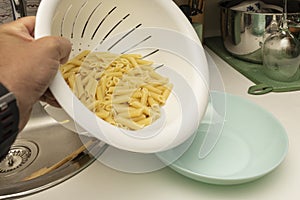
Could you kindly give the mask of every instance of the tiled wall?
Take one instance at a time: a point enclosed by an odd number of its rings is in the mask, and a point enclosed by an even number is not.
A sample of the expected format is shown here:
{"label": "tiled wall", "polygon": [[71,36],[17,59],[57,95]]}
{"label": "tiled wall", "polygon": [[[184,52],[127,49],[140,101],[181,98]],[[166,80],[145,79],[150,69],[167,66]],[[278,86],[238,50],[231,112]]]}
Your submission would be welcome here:
{"label": "tiled wall", "polygon": [[0,24],[7,22],[12,21],[13,18],[12,15],[11,5],[9,1],[7,0],[0,0]]}
{"label": "tiled wall", "polygon": [[[0,24],[8,22],[13,20],[12,10],[11,8],[11,4],[9,0],[0,0]],[[27,15],[35,15],[39,4],[41,0],[24,0],[26,1],[27,9]]]}
{"label": "tiled wall", "polygon": [[27,15],[36,15],[36,12],[39,4],[41,0],[26,0],[27,8]]}

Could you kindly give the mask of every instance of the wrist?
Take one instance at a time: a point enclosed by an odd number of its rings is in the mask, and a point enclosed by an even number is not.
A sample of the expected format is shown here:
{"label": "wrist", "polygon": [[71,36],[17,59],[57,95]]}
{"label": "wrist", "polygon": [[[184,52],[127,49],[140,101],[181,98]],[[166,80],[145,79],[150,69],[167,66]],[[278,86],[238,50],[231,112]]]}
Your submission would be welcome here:
{"label": "wrist", "polygon": [[5,86],[0,83],[0,161],[5,157],[9,150],[11,146],[14,142],[16,138],[19,131],[19,111],[14,94],[8,90]]}
{"label": "wrist", "polygon": [[[19,131],[20,131],[24,128],[29,119],[33,105],[33,101],[31,98],[33,97],[28,95],[28,91],[26,91],[23,89],[18,87],[18,85],[22,85],[22,83],[16,84],[16,81],[11,81],[5,77],[0,77],[0,83],[4,88],[5,86],[6,90],[12,92],[14,95],[16,100],[16,104],[18,108],[19,114],[19,125],[18,123]],[[27,94],[27,98],[26,96]]]}

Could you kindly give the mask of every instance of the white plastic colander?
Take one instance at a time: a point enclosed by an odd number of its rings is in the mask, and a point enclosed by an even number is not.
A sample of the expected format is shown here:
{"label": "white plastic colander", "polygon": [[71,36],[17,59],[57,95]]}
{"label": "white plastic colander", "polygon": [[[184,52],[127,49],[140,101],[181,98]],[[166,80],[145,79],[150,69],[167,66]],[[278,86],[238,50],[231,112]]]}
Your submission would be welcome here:
{"label": "white plastic colander", "polygon": [[168,102],[162,109],[162,117],[152,125],[138,131],[126,131],[109,124],[97,117],[82,104],[68,87],[60,73],[57,74],[50,88],[55,97],[69,117],[74,120],[77,133],[88,132],[93,136],[115,147],[125,150],[146,153],[160,152],[177,146],[190,138],[198,127],[208,105],[209,75],[207,61],[200,41],[192,26],[177,6],[172,0],[42,0],[37,13],[35,33],[36,38],[52,35],[67,37],[73,43],[71,58],[86,49],[94,51],[109,51],[113,53],[140,53],[159,65],[163,63],[164,67],[158,68],[157,72],[170,78],[170,82],[174,83],[174,88]]}

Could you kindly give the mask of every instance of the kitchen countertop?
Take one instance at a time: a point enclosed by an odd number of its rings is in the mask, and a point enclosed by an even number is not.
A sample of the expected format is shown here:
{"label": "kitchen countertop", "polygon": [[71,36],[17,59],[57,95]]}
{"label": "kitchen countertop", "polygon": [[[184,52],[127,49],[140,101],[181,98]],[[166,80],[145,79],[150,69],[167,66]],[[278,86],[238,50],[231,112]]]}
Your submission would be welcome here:
{"label": "kitchen countertop", "polygon": [[260,96],[248,95],[247,90],[253,83],[241,75],[210,50],[205,47],[206,50],[213,59],[218,69],[211,71],[212,83],[212,89],[214,89],[214,82],[218,84],[214,78],[219,71],[222,77],[226,92],[240,96],[250,100],[258,104],[271,113],[280,121],[287,131],[290,143],[288,155],[282,164],[271,173],[256,181],[244,184],[232,186],[217,186],[194,181],[179,174],[167,167],[154,172],[139,174],[124,173],[110,168],[97,161],[77,175],[61,184],[40,193],[26,197],[25,200],[34,200],[73,199],[71,200],[87,199],[91,200],[102,199],[106,200],[110,199],[115,200],[119,199],[126,200],[155,200],[153,199],[162,200],[166,199],[179,200],[236,200],[284,200],[282,199],[296,200],[300,199],[300,192],[299,188],[300,180],[300,130],[300,92],[278,93],[272,93]]}

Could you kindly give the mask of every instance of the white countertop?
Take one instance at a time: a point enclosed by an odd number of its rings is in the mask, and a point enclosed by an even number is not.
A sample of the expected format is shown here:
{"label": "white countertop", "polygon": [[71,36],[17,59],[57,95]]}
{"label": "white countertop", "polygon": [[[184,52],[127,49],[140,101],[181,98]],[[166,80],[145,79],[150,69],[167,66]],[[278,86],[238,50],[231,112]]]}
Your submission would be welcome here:
{"label": "white countertop", "polygon": [[[261,106],[274,115],[282,124],[286,129],[290,142],[289,151],[285,160],[276,170],[260,179],[250,183],[232,186],[219,186],[206,184],[189,179],[179,174],[167,167],[154,172],[139,174],[132,174],[117,171],[106,166],[97,161],[76,176],[54,187],[40,193],[23,198],[27,200],[37,200],[70,199],[74,200],[85,199],[94,200],[98,199],[107,200],[141,200],[163,200],[167,199],[178,200],[242,200],[284,200],[282,199],[296,200],[300,199],[300,130],[300,92],[279,93],[275,93],[259,96],[250,95],[246,92],[253,83],[244,77],[227,64],[206,47],[207,52],[212,56],[222,76],[226,92],[247,98]],[[212,77],[217,72],[212,72]]]}

